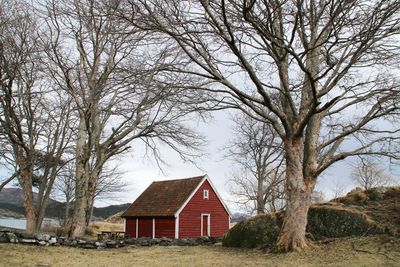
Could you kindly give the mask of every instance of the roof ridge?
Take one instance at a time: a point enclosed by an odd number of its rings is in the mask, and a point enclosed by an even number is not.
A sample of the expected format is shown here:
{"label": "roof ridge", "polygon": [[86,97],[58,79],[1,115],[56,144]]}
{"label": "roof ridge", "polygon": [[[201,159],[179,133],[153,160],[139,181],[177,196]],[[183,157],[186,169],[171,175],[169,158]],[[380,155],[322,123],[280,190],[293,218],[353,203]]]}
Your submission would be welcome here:
{"label": "roof ridge", "polygon": [[203,175],[198,176],[183,178],[179,178],[164,180],[159,180],[153,181],[153,183],[166,182],[178,181],[183,180],[195,179],[199,178],[203,178],[207,175],[205,174]]}

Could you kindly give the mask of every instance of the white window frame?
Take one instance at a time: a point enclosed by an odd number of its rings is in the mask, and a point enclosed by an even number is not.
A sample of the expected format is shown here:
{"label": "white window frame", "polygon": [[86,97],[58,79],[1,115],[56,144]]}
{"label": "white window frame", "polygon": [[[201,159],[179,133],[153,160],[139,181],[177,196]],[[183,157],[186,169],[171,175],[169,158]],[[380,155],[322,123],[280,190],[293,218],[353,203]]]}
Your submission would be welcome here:
{"label": "white window frame", "polygon": [[[211,217],[209,213],[201,213],[200,220],[201,218],[201,228],[200,230],[201,236],[210,236],[211,232],[211,221],[210,217]],[[207,235],[204,235],[203,230],[203,217],[206,216],[207,216]]]}
{"label": "white window frame", "polygon": [[203,199],[207,199],[208,201],[209,197],[209,190],[208,189],[204,189],[203,192]]}

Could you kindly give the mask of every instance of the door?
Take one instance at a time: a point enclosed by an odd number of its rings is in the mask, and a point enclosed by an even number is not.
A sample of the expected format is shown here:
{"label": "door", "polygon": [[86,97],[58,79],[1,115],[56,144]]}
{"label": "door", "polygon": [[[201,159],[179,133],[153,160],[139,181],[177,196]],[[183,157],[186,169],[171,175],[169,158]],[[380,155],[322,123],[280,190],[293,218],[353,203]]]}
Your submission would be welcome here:
{"label": "door", "polygon": [[210,236],[210,214],[201,214],[201,236]]}

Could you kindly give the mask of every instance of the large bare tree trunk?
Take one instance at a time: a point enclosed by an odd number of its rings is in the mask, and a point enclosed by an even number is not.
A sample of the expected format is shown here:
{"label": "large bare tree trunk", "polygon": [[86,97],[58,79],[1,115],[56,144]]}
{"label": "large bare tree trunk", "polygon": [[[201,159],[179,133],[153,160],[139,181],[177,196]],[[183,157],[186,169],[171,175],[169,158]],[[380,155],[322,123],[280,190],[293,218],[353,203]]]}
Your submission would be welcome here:
{"label": "large bare tree trunk", "polygon": [[92,175],[91,175],[88,186],[87,195],[87,210],[85,216],[85,225],[88,226],[90,222],[92,216],[94,204],[95,193],[96,187],[96,183],[98,179],[98,176]]}
{"label": "large bare tree trunk", "polygon": [[86,226],[85,221],[87,209],[86,193],[87,181],[85,173],[78,170],[78,169],[82,169],[80,165],[79,167],[77,163],[77,174],[78,172],[81,174],[76,177],[76,187],[75,198],[76,196],[75,203],[74,214],[72,220],[69,236],[73,238],[84,235],[85,227]]}
{"label": "large bare tree trunk", "polygon": [[30,175],[29,171],[25,170],[22,170],[20,174],[21,179],[20,180],[21,186],[24,192],[24,200],[23,205],[25,210],[26,222],[26,233],[31,234],[35,233],[36,229],[36,217],[37,219],[36,209],[33,200],[32,182],[30,178],[28,176]]}
{"label": "large bare tree trunk", "polygon": [[262,214],[265,212],[265,208],[264,191],[263,184],[264,180],[265,179],[258,179],[257,194],[257,214]]}
{"label": "large bare tree trunk", "polygon": [[287,192],[287,204],[283,223],[277,244],[278,249],[284,251],[293,250],[297,250],[308,247],[305,235],[306,233],[307,219],[308,212],[311,202],[311,195],[315,185],[316,180],[312,178],[306,180],[303,174],[303,145],[302,138],[297,138],[285,142],[286,149],[286,162],[287,166],[286,170]]}
{"label": "large bare tree trunk", "polygon": [[85,218],[87,207],[87,203],[86,199],[87,195],[88,180],[88,169],[90,154],[88,150],[87,142],[88,138],[86,130],[86,125],[84,116],[81,112],[76,146],[76,153],[77,157],[76,160],[75,203],[74,212],[70,229],[69,236],[74,238],[83,235],[85,230]]}

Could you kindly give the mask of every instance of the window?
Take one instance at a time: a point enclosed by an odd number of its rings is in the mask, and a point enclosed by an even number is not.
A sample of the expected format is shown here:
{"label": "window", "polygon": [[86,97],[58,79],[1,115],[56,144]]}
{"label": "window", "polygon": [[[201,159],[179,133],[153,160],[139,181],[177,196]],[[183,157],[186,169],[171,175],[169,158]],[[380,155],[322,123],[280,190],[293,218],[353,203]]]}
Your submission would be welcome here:
{"label": "window", "polygon": [[203,192],[203,199],[209,199],[209,191],[205,189]]}

